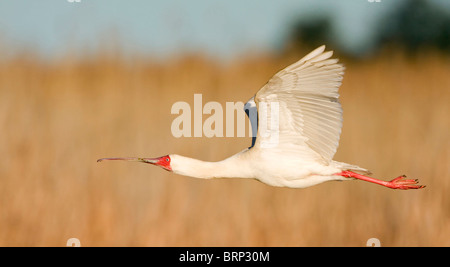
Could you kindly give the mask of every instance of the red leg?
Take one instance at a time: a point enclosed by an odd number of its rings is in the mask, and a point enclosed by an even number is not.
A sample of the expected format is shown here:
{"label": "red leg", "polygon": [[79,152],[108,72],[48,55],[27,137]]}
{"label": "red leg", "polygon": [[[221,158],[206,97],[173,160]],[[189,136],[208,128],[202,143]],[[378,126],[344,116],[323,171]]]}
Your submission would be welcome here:
{"label": "red leg", "polygon": [[351,178],[359,179],[365,181],[381,185],[394,189],[400,189],[404,190],[411,189],[420,189],[426,187],[423,185],[417,185],[418,181],[417,179],[403,179],[407,177],[404,175],[398,177],[390,181],[385,181],[366,176],[350,171],[343,171],[334,175],[339,175],[344,177]]}

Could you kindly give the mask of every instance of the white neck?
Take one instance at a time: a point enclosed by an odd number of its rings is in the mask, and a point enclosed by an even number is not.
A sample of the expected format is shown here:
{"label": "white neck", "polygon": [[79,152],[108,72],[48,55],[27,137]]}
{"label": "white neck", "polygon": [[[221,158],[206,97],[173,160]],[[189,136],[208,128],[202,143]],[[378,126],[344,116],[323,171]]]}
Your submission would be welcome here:
{"label": "white neck", "polygon": [[244,153],[238,153],[224,160],[217,162],[207,162],[174,154],[170,155],[172,171],[178,174],[198,178],[208,179],[211,178],[254,178],[252,170],[248,163],[243,156]]}

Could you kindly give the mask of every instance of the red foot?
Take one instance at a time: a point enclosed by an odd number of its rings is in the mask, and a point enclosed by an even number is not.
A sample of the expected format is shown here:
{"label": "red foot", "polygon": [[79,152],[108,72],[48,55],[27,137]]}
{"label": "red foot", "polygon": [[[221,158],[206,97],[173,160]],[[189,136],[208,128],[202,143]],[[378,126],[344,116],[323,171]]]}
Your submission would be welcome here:
{"label": "red foot", "polygon": [[407,177],[404,175],[402,175],[388,182],[387,182],[385,186],[389,187],[389,188],[406,190],[409,189],[420,189],[426,187],[423,185],[417,185],[418,181],[418,179],[403,179]]}
{"label": "red foot", "polygon": [[417,179],[403,179],[407,177],[404,175],[398,177],[390,181],[385,181],[366,176],[350,171],[343,171],[340,173],[338,173],[334,175],[339,175],[344,177],[351,178],[359,179],[365,181],[381,185],[394,189],[400,189],[404,190],[411,189],[420,189],[426,187],[423,185],[417,185],[418,181]]}

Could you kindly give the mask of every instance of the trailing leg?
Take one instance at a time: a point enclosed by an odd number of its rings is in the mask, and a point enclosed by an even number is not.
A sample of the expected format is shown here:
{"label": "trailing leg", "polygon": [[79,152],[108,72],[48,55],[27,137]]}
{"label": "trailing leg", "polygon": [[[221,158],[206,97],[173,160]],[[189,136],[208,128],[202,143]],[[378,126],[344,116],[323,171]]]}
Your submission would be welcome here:
{"label": "trailing leg", "polygon": [[385,181],[370,177],[366,176],[350,171],[343,171],[339,173],[334,174],[337,175],[342,176],[348,178],[353,178],[373,183],[377,184],[394,189],[400,189],[404,190],[411,189],[420,189],[426,187],[423,185],[417,185],[418,181],[418,179],[403,179],[407,177],[404,175],[398,177],[390,181]]}

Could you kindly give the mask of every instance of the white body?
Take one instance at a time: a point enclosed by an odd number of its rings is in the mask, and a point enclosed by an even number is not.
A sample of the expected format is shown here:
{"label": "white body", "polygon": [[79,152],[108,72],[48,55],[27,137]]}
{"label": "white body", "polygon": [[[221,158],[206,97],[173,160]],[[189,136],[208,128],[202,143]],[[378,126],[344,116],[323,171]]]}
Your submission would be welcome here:
{"label": "white body", "polygon": [[[208,179],[213,178],[253,178],[272,186],[298,188],[303,188],[315,185],[326,181],[335,180],[348,180],[352,179],[341,176],[333,175],[343,170],[357,170],[367,172],[359,167],[333,161],[328,165],[324,165],[317,162],[295,158],[291,160],[274,163],[274,159],[269,156],[263,156],[254,149],[247,149],[222,161],[216,162],[208,162],[190,158],[174,154],[170,155],[173,172],[182,175],[198,178]],[[229,166],[236,166],[234,169]]]}

